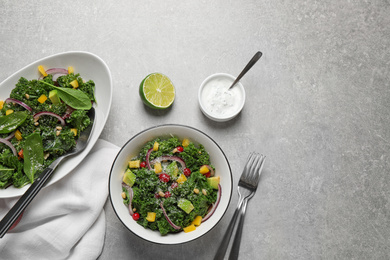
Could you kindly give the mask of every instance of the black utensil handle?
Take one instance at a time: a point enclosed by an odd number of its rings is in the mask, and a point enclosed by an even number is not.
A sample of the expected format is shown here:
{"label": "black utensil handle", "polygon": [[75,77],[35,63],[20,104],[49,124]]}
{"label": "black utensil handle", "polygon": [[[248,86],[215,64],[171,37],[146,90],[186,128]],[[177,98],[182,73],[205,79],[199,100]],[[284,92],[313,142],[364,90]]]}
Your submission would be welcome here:
{"label": "black utensil handle", "polygon": [[50,168],[46,168],[38,178],[31,185],[27,190],[21,197],[4,217],[0,223],[0,239],[4,236],[20,215],[33,199],[45,184],[51,175],[54,170]]}
{"label": "black utensil handle", "polygon": [[239,214],[241,210],[241,206],[237,207],[225,233],[223,237],[220,245],[218,249],[214,258],[214,260],[223,260],[230,242],[232,235],[234,229],[236,225],[235,225],[239,216]]}

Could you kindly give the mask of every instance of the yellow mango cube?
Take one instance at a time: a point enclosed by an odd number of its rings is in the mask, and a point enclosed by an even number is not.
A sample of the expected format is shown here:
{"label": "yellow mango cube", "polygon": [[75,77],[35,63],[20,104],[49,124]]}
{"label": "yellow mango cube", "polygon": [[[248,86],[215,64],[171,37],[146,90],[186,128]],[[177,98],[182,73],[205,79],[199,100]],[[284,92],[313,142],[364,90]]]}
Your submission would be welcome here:
{"label": "yellow mango cube", "polygon": [[71,86],[75,89],[79,87],[78,81],[76,80],[74,80],[68,84],[73,85]]}
{"label": "yellow mango cube", "polygon": [[3,109],[4,101],[2,100],[0,100],[0,109]]}
{"label": "yellow mango cube", "polygon": [[158,151],[159,145],[158,141],[157,143],[156,141],[153,146],[153,151]]}
{"label": "yellow mango cube", "polygon": [[156,162],[158,163],[155,163],[154,168],[155,173],[158,174],[156,173],[161,173],[162,171],[162,166],[160,162]]}
{"label": "yellow mango cube", "polygon": [[129,161],[129,168],[140,168],[140,160],[135,160],[133,161]]}
{"label": "yellow mango cube", "polygon": [[39,65],[38,68],[39,72],[43,75],[42,76],[46,77],[48,75],[42,65]]}
{"label": "yellow mango cube", "polygon": [[184,228],[183,227],[183,231],[186,233],[191,232],[195,230],[196,230],[196,228],[194,224],[192,224],[188,226]]}
{"label": "yellow mango cube", "polygon": [[18,130],[16,130],[14,136],[15,134],[15,138],[20,141],[21,139],[22,141],[22,135],[20,131]]}
{"label": "yellow mango cube", "polygon": [[75,128],[71,128],[70,131],[73,132],[74,136],[77,136],[77,129]]}
{"label": "yellow mango cube", "polygon": [[38,98],[38,103],[39,101],[42,105],[47,99],[47,96],[43,94]]}
{"label": "yellow mango cube", "polygon": [[6,115],[8,115],[14,112],[12,109],[8,109],[6,112]]}
{"label": "yellow mango cube", "polygon": [[194,220],[192,222],[193,225],[198,226],[201,224],[202,218],[201,216],[196,216]]}
{"label": "yellow mango cube", "polygon": [[156,213],[152,212],[148,212],[147,215],[146,220],[150,222],[154,222],[156,217]]}
{"label": "yellow mango cube", "polygon": [[209,170],[207,166],[203,165],[202,167],[201,165],[200,172],[201,174],[205,174],[209,172]]}
{"label": "yellow mango cube", "polygon": [[74,73],[74,68],[71,66],[69,66],[68,69],[68,74]]}
{"label": "yellow mango cube", "polygon": [[178,177],[177,182],[180,184],[184,183],[187,179],[185,175],[183,174],[182,174]]}
{"label": "yellow mango cube", "polygon": [[182,145],[183,147],[187,147],[190,143],[190,140],[186,138],[184,140],[183,138]]}

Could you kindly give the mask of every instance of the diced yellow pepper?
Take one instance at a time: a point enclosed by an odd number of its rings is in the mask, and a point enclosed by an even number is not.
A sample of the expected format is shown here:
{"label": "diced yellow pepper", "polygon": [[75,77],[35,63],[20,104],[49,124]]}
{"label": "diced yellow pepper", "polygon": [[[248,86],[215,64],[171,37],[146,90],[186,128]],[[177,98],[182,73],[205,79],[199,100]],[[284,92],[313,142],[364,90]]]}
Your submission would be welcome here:
{"label": "diced yellow pepper", "polygon": [[0,109],[3,109],[4,101],[2,100],[0,100]]}
{"label": "diced yellow pepper", "polygon": [[73,132],[74,136],[77,136],[77,129],[75,128],[71,128],[70,131]]}
{"label": "diced yellow pepper", "polygon": [[183,227],[183,231],[186,233],[191,232],[195,230],[196,230],[196,228],[194,224],[192,224],[188,226],[184,228]]}
{"label": "diced yellow pepper", "polygon": [[187,147],[190,143],[190,140],[186,138],[184,140],[183,138],[182,145],[183,147]]}
{"label": "diced yellow pepper", "polygon": [[155,173],[158,174],[156,173],[161,173],[162,171],[162,166],[160,162],[156,162],[158,163],[155,163],[154,168]]}
{"label": "diced yellow pepper", "polygon": [[156,213],[152,212],[148,212],[147,215],[146,220],[150,222],[154,222],[156,217]]}
{"label": "diced yellow pepper", "polygon": [[68,74],[74,73],[74,68],[71,66],[69,66],[68,69]]}
{"label": "diced yellow pepper", "polygon": [[15,138],[20,141],[21,139],[22,141],[22,135],[20,131],[18,130],[16,130],[15,133]]}
{"label": "diced yellow pepper", "polygon": [[158,151],[159,145],[158,141],[157,143],[156,141],[153,146],[153,151]]}
{"label": "diced yellow pepper", "polygon": [[200,172],[201,174],[205,174],[209,172],[209,170],[207,166],[203,165],[202,167],[201,165]]}
{"label": "diced yellow pepper", "polygon": [[184,183],[187,179],[185,175],[183,174],[182,174],[178,177],[177,182],[180,184]]}
{"label": "diced yellow pepper", "polygon": [[41,104],[45,102],[47,100],[47,96],[43,94],[38,98],[38,102],[42,103]]}
{"label": "diced yellow pepper", "polygon": [[129,161],[129,168],[140,168],[140,160],[136,160],[134,161]]}
{"label": "diced yellow pepper", "polygon": [[14,112],[12,109],[8,109],[6,112],[6,115],[8,115]]}
{"label": "diced yellow pepper", "polygon": [[42,65],[39,65],[38,68],[39,72],[45,77],[48,75]]}
{"label": "diced yellow pepper", "polygon": [[77,80],[73,80],[73,81],[69,83],[69,84],[73,86],[74,90],[75,89],[79,87],[78,81]]}
{"label": "diced yellow pepper", "polygon": [[201,216],[199,216],[195,217],[195,218],[192,222],[193,225],[198,226],[201,224],[202,218]]}

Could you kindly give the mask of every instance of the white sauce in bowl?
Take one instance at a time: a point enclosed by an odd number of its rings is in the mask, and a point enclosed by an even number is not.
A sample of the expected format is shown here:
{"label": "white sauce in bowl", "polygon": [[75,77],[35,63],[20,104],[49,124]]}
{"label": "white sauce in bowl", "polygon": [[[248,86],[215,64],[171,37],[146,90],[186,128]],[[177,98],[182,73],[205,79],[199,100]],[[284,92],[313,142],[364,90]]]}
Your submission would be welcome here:
{"label": "white sauce in bowl", "polygon": [[224,74],[220,73],[211,76],[205,80],[202,84],[199,95],[199,100],[201,107],[202,111],[209,117],[217,121],[225,121],[230,119],[237,115],[241,110],[244,104],[245,94],[242,84],[239,82],[233,87],[229,89],[234,80],[234,77],[228,74]]}

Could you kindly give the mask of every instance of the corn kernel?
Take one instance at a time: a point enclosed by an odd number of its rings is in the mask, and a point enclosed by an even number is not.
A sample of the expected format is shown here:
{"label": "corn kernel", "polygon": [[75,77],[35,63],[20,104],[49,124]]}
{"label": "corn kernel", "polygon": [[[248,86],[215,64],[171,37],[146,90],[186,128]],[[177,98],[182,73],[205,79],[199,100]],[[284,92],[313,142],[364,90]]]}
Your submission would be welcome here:
{"label": "corn kernel", "polygon": [[184,183],[187,179],[185,175],[183,174],[182,174],[178,177],[177,182],[180,184]]}
{"label": "corn kernel", "polygon": [[73,86],[73,88],[78,88],[79,86],[78,81],[77,80],[73,80],[73,81],[69,83],[69,84]]}
{"label": "corn kernel", "polygon": [[74,68],[71,66],[69,66],[68,69],[68,74],[74,73]]}
{"label": "corn kernel", "polygon": [[158,174],[156,173],[161,173],[162,171],[162,167],[160,162],[156,162],[158,163],[155,163],[154,168],[155,173]]}
{"label": "corn kernel", "polygon": [[41,104],[45,102],[47,100],[47,96],[43,94],[38,98],[38,102],[42,103]]}
{"label": "corn kernel", "polygon": [[16,130],[15,133],[15,138],[20,141],[21,139],[22,141],[22,135],[20,131],[18,130]]}
{"label": "corn kernel", "polygon": [[129,168],[140,168],[140,160],[136,160],[134,161],[129,161]]}
{"label": "corn kernel", "polygon": [[70,131],[73,132],[74,136],[77,136],[77,129],[75,128],[71,128]]}
{"label": "corn kernel", "polygon": [[152,212],[148,212],[147,215],[146,220],[150,222],[154,222],[155,221],[156,213]]}
{"label": "corn kernel", "polygon": [[194,224],[192,224],[188,226],[184,228],[183,227],[183,231],[186,233],[191,232],[195,230],[196,230],[196,228]]}
{"label": "corn kernel", "polygon": [[182,145],[183,147],[187,147],[190,143],[190,140],[186,138],[184,140],[183,138]]}
{"label": "corn kernel", "polygon": [[195,217],[195,218],[192,222],[192,224],[196,225],[194,226],[199,226],[201,224],[202,218],[201,216],[199,216]]}
{"label": "corn kernel", "polygon": [[158,151],[159,145],[158,141],[157,143],[156,141],[153,146],[153,151]]}
{"label": "corn kernel", "polygon": [[38,68],[39,72],[43,75],[42,76],[46,77],[48,75],[42,65],[39,65]]}
{"label": "corn kernel", "polygon": [[8,109],[6,112],[6,115],[12,114],[14,111],[12,109]]}
{"label": "corn kernel", "polygon": [[203,174],[205,174],[209,172],[209,170],[207,166],[203,165],[200,169],[200,173]]}

